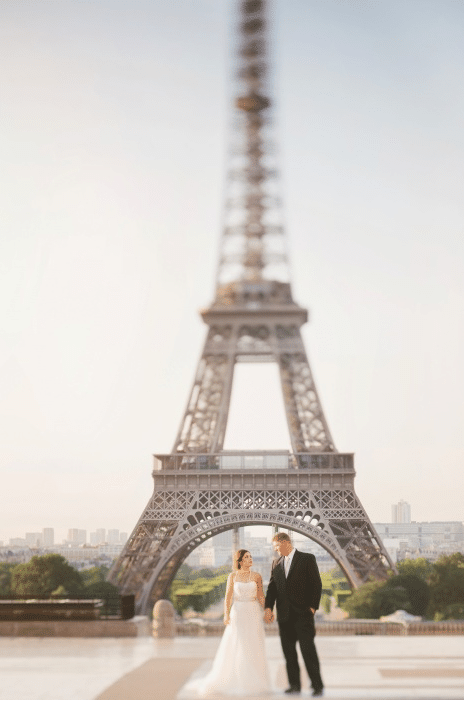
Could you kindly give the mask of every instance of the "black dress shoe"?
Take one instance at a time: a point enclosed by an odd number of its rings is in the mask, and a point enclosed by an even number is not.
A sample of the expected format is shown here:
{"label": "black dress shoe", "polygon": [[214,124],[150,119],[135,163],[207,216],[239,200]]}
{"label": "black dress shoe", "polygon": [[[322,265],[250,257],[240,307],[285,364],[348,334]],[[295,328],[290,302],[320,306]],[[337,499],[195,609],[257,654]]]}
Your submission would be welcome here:
{"label": "black dress shoe", "polygon": [[301,690],[300,687],[295,686],[291,686],[287,689],[286,689],[284,693],[287,694],[293,694],[300,693]]}
{"label": "black dress shoe", "polygon": [[323,688],[319,689],[317,689],[312,691],[312,696],[315,697],[319,697],[323,695]]}

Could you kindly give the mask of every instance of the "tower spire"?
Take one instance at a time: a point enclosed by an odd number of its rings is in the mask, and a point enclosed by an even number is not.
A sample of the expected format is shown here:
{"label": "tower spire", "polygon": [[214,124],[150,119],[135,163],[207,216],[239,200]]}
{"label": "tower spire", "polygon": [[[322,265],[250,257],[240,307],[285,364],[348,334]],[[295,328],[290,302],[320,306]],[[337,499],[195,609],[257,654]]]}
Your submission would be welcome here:
{"label": "tower spire", "polygon": [[261,286],[267,281],[279,280],[285,283],[289,281],[289,270],[278,188],[279,178],[275,155],[275,146],[273,135],[272,100],[268,85],[269,63],[267,2],[263,0],[241,0],[238,24],[239,38],[235,69],[235,95],[233,99],[235,111],[226,181],[226,195],[216,298],[225,302],[226,291],[246,292],[250,301],[257,295],[257,299],[266,303],[273,287]]}

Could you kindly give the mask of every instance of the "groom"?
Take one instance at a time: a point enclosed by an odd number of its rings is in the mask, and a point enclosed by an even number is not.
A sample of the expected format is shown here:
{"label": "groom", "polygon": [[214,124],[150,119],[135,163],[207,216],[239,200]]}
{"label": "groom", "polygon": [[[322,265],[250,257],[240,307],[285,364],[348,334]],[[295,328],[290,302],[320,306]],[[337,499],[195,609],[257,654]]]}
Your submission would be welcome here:
{"label": "groom", "polygon": [[286,661],[287,673],[290,687],[284,692],[290,694],[300,692],[301,688],[299,666],[296,645],[299,642],[305,665],[311,681],[314,696],[321,696],[324,687],[320,673],[320,667],[314,641],[315,634],[314,615],[319,606],[321,594],[322,585],[315,557],[311,554],[300,552],[293,547],[288,534],[279,532],[273,537],[273,547],[280,557],[273,561],[271,575],[265,599],[265,622],[270,623],[274,618],[272,610],[276,600],[278,622],[282,647]]}

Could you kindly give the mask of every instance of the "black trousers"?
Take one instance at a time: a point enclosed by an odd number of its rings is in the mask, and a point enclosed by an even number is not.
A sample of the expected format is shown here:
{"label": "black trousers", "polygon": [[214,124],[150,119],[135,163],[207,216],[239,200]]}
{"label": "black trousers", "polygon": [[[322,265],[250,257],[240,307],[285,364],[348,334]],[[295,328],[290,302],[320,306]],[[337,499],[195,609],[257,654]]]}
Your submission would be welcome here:
{"label": "black trousers", "polygon": [[283,651],[286,661],[286,667],[290,686],[300,688],[300,671],[296,646],[298,640],[300,647],[304,662],[314,690],[321,690],[324,686],[321,678],[319,661],[314,642],[315,634],[314,618],[311,612],[304,614],[298,614],[290,611],[289,619],[279,622],[280,637]]}

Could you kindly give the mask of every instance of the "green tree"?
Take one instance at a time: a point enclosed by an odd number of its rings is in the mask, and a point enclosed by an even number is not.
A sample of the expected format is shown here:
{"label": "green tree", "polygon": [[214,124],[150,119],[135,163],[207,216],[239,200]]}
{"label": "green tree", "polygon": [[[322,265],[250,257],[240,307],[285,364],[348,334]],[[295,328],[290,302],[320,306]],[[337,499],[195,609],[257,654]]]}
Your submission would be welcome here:
{"label": "green tree", "polygon": [[433,564],[422,558],[398,562],[399,575],[392,576],[384,583],[370,582],[355,590],[346,602],[346,611],[354,618],[378,618],[391,613],[398,609],[403,609],[413,614],[436,620],[463,619],[463,583],[464,571],[463,556],[460,552],[455,554],[442,556]]}
{"label": "green tree", "polygon": [[425,558],[418,558],[414,559],[407,559],[397,562],[397,568],[400,576],[418,576],[422,581],[427,582],[433,570],[433,564]]}
{"label": "green tree", "polygon": [[189,583],[185,583],[177,579],[174,580],[171,586],[169,597],[178,613],[181,614],[187,609],[191,609],[199,613],[204,613],[208,607],[222,599],[224,596],[226,584],[226,574],[222,573],[210,578],[205,577],[201,577]]}
{"label": "green tree", "polygon": [[425,616],[428,607],[430,595],[430,587],[423,579],[416,574],[409,572],[390,577],[385,585],[386,590],[393,587],[401,587],[405,589],[409,602],[409,607],[405,610],[414,615]]}
{"label": "green tree", "polygon": [[101,565],[99,566],[95,566],[91,568],[79,571],[84,585],[86,587],[99,582],[107,582],[106,577],[109,570],[105,565]]}
{"label": "green tree", "polygon": [[333,580],[338,581],[343,581],[347,583],[348,585],[348,581],[344,573],[339,566],[337,566],[331,570],[330,574]]}
{"label": "green tree", "polygon": [[330,613],[331,607],[331,600],[330,596],[326,593],[322,593],[321,602],[321,606],[324,612],[328,614]]}
{"label": "green tree", "polygon": [[120,594],[118,588],[114,585],[106,581],[96,581],[85,586],[84,591],[84,597],[92,599],[104,599],[104,604],[101,610],[104,613],[108,615],[115,615],[119,613],[120,605]]}
{"label": "green tree", "polygon": [[62,586],[69,595],[76,596],[83,592],[83,585],[80,573],[66,561],[63,556],[56,554],[34,555],[28,563],[16,565],[11,573],[11,583],[12,593],[18,596],[29,596],[48,597],[58,588]]}
{"label": "green tree", "polygon": [[388,615],[399,609],[409,610],[410,606],[410,601],[406,589],[401,586],[388,586],[388,583],[383,583],[372,581],[363,585],[352,593],[346,600],[345,608],[351,618],[377,619],[384,615]]}
{"label": "green tree", "polygon": [[193,575],[196,579],[201,578],[212,578],[216,576],[215,571],[209,568],[203,568],[197,571],[196,571],[194,575]]}
{"label": "green tree", "polygon": [[187,564],[183,563],[177,572],[174,580],[179,580],[185,583],[190,581],[191,577],[193,573],[193,569]]}
{"label": "green tree", "polygon": [[445,555],[439,558],[433,565],[433,569],[428,579],[430,591],[430,597],[428,611],[428,615],[436,620],[457,619],[463,619],[464,581],[464,557],[460,552],[449,555]]}
{"label": "green tree", "polygon": [[0,562],[0,596],[6,596],[12,594],[11,580],[11,576],[12,570],[16,567],[18,563],[14,563]]}

